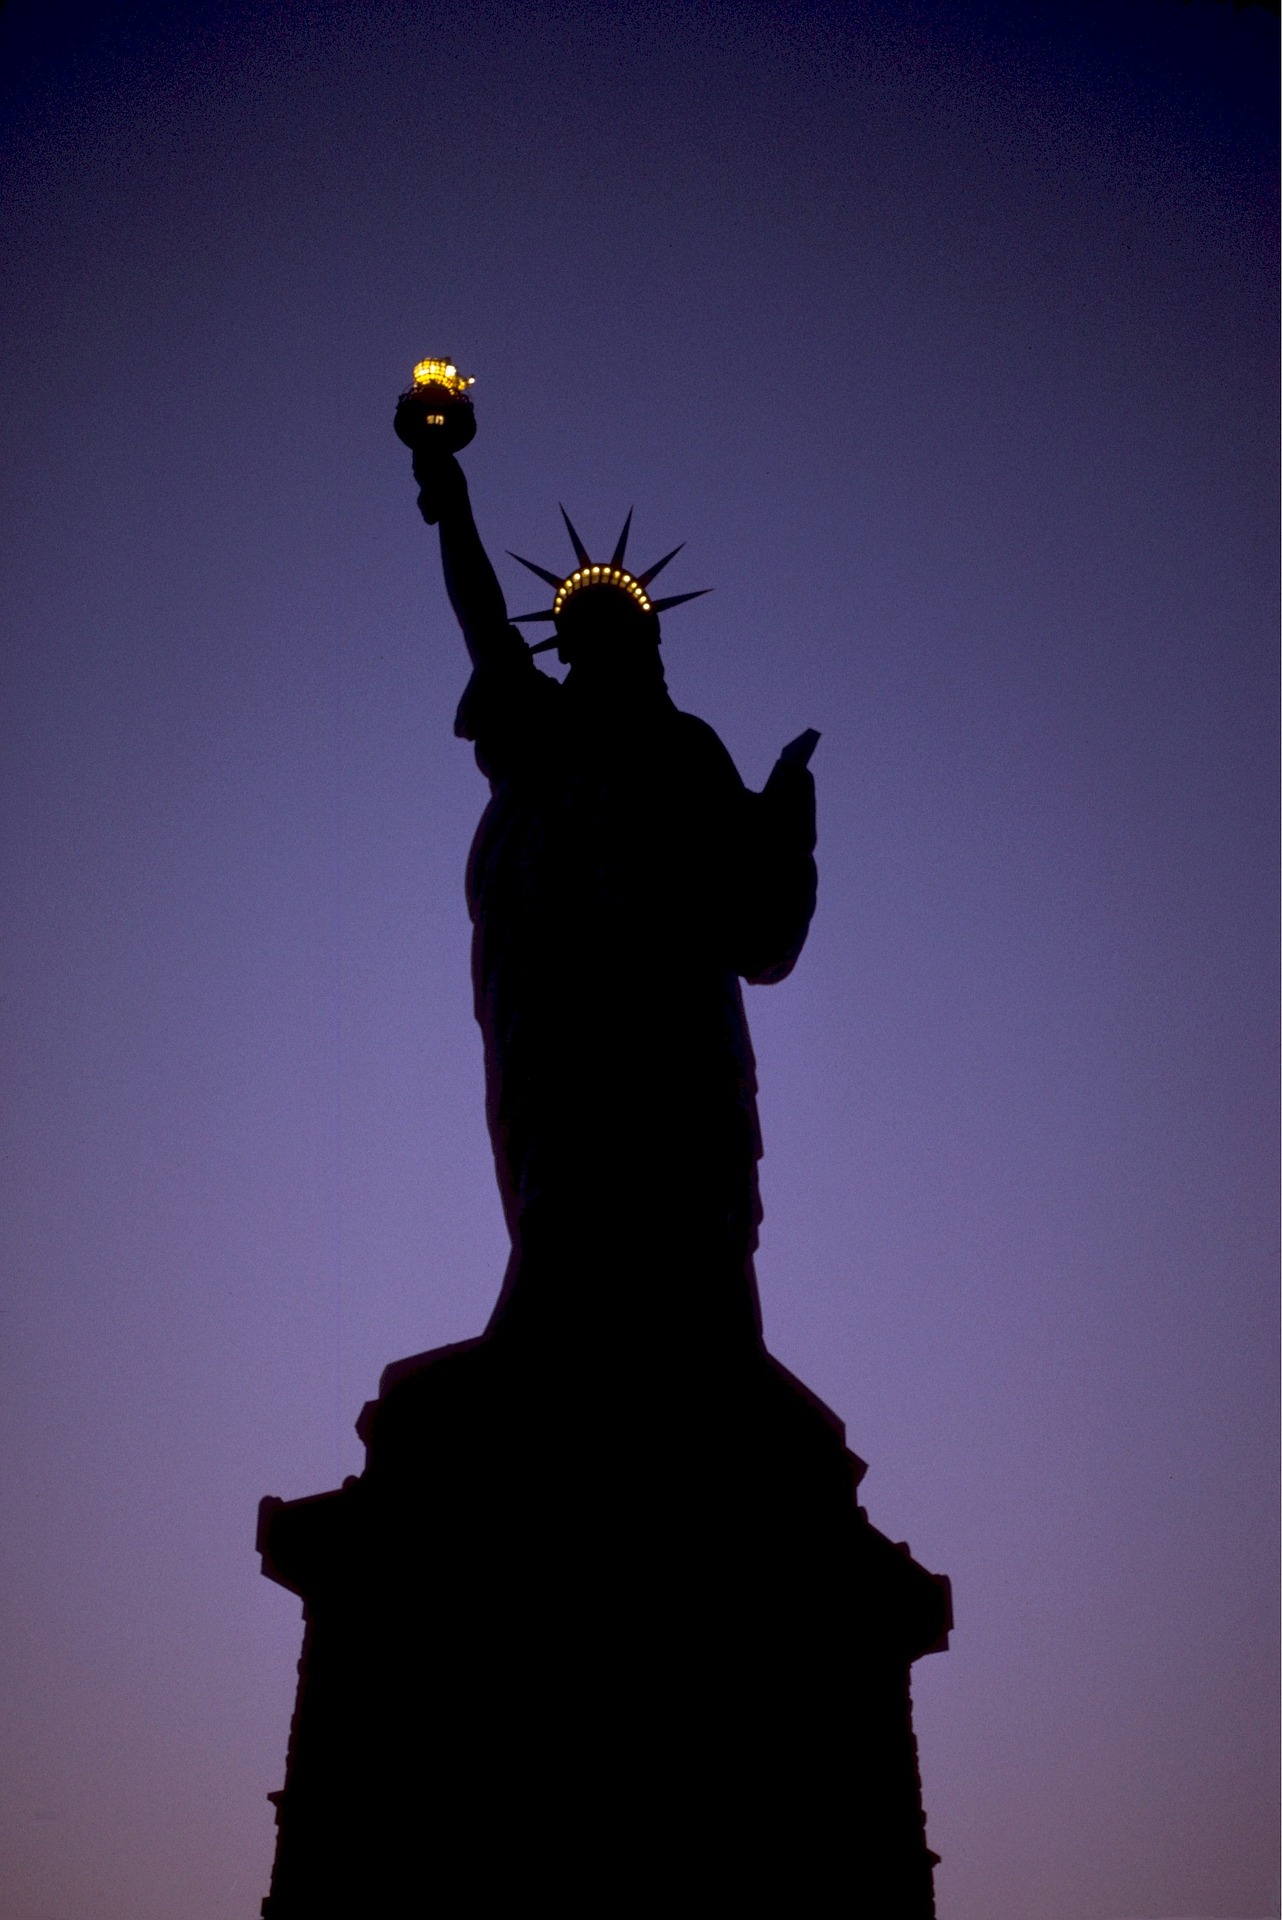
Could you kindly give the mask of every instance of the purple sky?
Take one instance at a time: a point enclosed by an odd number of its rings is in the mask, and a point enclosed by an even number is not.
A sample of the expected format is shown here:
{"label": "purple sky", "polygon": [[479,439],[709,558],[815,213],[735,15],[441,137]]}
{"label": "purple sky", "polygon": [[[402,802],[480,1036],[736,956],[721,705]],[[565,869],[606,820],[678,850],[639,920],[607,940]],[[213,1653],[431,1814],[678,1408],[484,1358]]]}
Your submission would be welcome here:
{"label": "purple sky", "polygon": [[[794,978],[748,995],[764,1090],[762,1294],[771,1346],[847,1420],[873,1521],[955,1582],[954,1650],[916,1668],[916,1709],[942,1920],[1275,1915],[1274,126],[1275,20],[1223,4],[626,4],[253,0],[179,8],[11,2],[0,16],[3,357],[3,1432],[2,1920],[243,1920],[265,1891],[299,1638],[298,1605],[260,1577],[252,1538],[259,1495],[313,1493],[361,1465],[352,1421],[388,1359],[480,1330],[504,1260],[469,991],[462,866],[485,786],[451,728],[464,663],[390,414],[415,357],[446,349],[478,380],[472,492],[491,549],[567,558],[556,500],[599,545],[635,501],[639,558],[688,540],[668,589],[717,588],[665,625],[673,695],[716,725],[752,785],[803,726],[819,726],[820,911]],[[502,562],[516,611],[534,585]]]}

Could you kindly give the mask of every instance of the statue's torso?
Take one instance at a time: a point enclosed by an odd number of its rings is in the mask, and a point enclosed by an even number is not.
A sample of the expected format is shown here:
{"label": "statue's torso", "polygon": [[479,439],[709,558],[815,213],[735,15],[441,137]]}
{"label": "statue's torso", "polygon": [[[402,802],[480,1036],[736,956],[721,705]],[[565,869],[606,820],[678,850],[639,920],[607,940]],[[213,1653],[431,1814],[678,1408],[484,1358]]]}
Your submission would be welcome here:
{"label": "statue's torso", "polygon": [[477,673],[460,708],[459,730],[473,740],[494,792],[475,836],[468,869],[476,1008],[486,1047],[489,1121],[510,1225],[518,1242],[530,1207],[629,1213],[662,1238],[666,1209],[673,1235],[722,1232],[749,1254],[757,1221],[755,1072],[739,983],[761,945],[760,906],[772,889],[761,855],[771,810],[744,783],[711,727],[674,707],[661,685],[635,701],[607,709],[515,660],[507,673]]}

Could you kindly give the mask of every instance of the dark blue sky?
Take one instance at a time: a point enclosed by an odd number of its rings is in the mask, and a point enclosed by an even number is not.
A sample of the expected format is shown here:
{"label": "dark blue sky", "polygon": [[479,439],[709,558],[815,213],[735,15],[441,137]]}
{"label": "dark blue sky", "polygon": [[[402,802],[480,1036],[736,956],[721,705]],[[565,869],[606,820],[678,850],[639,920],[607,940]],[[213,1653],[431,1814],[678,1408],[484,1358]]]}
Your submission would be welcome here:
{"label": "dark blue sky", "polygon": [[[465,668],[390,412],[416,357],[446,349],[474,376],[480,434],[466,458],[491,550],[568,558],[556,502],[599,544],[635,502],[635,553],[687,543],[669,588],[716,587],[664,626],[673,695],[716,725],[751,785],[802,727],[819,726],[821,901],[808,949],[791,981],[748,996],[764,1094],[762,1294],[770,1343],[847,1421],[873,1521],[955,1580],[954,1650],[917,1668],[917,1718],[943,1920],[1255,1920],[1275,1912],[1276,20],[1208,0],[1006,6],[252,4],[39,8],[12,0],[0,15],[0,190],[3,194],[3,744],[5,1700],[0,1909],[10,1920],[220,1920],[253,1912],[265,1887],[300,1627],[292,1601],[260,1579],[251,1543],[258,1496],[315,1492],[361,1464],[352,1422],[387,1359],[480,1329],[504,1261],[470,1004],[462,867],[485,787],[450,727]],[[536,604],[504,561],[513,606]]]}

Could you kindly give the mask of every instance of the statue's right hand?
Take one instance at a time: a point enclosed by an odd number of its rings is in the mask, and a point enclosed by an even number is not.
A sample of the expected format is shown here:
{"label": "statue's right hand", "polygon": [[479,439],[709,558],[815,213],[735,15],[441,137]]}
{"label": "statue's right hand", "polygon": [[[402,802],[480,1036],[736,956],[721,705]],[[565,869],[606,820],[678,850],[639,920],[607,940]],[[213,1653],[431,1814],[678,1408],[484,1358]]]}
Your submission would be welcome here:
{"label": "statue's right hand", "polygon": [[466,480],[455,456],[447,450],[428,447],[416,449],[413,460],[413,472],[419,487],[418,503],[421,514],[429,525],[434,525],[455,506],[466,503]]}

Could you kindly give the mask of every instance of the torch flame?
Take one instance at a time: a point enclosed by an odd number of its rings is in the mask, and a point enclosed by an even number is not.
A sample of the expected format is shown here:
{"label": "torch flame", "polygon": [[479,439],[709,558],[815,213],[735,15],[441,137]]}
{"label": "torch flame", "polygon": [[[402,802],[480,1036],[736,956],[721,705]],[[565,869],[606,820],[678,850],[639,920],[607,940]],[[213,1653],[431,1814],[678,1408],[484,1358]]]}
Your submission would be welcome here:
{"label": "torch flame", "polygon": [[429,358],[417,363],[412,371],[415,386],[439,386],[452,393],[461,393],[474,382],[473,378],[460,375],[456,366],[446,359]]}

